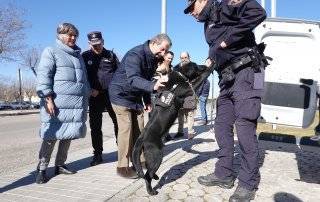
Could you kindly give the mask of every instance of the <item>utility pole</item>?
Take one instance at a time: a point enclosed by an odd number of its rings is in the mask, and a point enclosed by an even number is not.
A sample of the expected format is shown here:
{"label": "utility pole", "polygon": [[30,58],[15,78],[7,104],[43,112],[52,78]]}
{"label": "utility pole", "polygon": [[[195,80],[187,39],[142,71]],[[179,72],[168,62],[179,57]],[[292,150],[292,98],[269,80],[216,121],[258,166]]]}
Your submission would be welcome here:
{"label": "utility pole", "polygon": [[261,5],[264,9],[265,7],[265,0],[261,0]]}
{"label": "utility pole", "polygon": [[21,70],[22,69],[18,68],[18,73],[19,87],[19,93],[20,103],[22,103],[22,85],[21,82],[22,84],[21,80],[22,82],[21,75]]}
{"label": "utility pole", "polygon": [[166,33],[166,20],[167,22],[166,15],[167,10],[166,6],[167,8],[166,4],[166,0],[162,0],[162,5],[161,20],[161,33]]}
{"label": "utility pole", "polygon": [[276,0],[271,0],[271,17],[274,18],[276,17]]}

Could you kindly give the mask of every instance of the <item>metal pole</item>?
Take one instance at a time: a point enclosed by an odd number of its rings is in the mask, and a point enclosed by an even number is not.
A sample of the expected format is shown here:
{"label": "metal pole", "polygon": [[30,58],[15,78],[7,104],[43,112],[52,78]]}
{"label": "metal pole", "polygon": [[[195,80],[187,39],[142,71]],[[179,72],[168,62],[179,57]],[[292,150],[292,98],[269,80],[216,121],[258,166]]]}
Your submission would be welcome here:
{"label": "metal pole", "polygon": [[271,0],[271,17],[274,18],[276,17],[276,0]]}
{"label": "metal pole", "polygon": [[21,76],[21,70],[19,67],[18,72],[19,86],[19,93],[20,99],[20,103],[22,103],[22,88],[21,79],[22,81]]}
{"label": "metal pole", "polygon": [[264,9],[265,7],[265,0],[261,0],[261,5]]}
{"label": "metal pole", "polygon": [[162,6],[161,21],[161,33],[166,33],[166,9],[167,11],[166,4],[166,0],[162,0]]}

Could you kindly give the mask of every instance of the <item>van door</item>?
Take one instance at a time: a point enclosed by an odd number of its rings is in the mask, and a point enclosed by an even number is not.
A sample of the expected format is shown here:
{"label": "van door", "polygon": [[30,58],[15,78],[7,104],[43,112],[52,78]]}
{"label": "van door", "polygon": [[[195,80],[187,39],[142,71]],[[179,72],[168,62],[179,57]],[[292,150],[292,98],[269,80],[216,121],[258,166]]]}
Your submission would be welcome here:
{"label": "van door", "polygon": [[261,116],[261,120],[268,123],[282,124],[305,128],[309,126],[312,122],[317,108],[317,94],[318,83],[320,79],[320,30],[319,23],[284,19],[268,19],[255,30],[257,43],[264,42],[267,46],[264,54],[273,58],[266,70],[265,89],[265,94],[262,103]]}

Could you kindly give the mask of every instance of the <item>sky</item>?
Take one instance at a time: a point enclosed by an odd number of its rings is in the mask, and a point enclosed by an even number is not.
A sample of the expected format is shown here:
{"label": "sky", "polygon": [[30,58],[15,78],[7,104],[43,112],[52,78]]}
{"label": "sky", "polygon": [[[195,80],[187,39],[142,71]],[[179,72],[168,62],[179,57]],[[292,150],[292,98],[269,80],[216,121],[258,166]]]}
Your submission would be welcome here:
{"label": "sky", "polygon": [[[25,10],[26,13],[24,17],[27,21],[30,27],[26,29],[26,37],[25,42],[30,47],[39,47],[43,48],[55,44],[56,28],[59,23],[64,22],[70,22],[76,26],[80,31],[80,35],[77,42],[78,46],[84,51],[88,49],[87,37],[86,34],[91,31],[102,31],[105,42],[105,48],[114,50],[120,58],[129,50],[135,46],[143,43],[157,34],[161,32],[161,0],[91,0],[89,1],[81,0],[0,0],[0,7],[10,2]],[[189,51],[191,60],[200,64],[207,58],[208,51],[208,47],[205,41],[203,31],[203,24],[197,22],[190,16],[183,13],[187,0],[167,0],[167,33],[172,40],[173,44],[171,50],[175,53],[174,64],[178,63],[179,55],[181,51]],[[320,5],[320,0],[277,0],[277,17],[320,21],[320,15],[319,11]],[[0,75],[7,76],[16,77],[17,73],[18,64],[10,63],[0,63]],[[270,17],[270,0],[266,0],[266,10]],[[26,75],[31,75],[30,69],[24,68],[21,72]]]}

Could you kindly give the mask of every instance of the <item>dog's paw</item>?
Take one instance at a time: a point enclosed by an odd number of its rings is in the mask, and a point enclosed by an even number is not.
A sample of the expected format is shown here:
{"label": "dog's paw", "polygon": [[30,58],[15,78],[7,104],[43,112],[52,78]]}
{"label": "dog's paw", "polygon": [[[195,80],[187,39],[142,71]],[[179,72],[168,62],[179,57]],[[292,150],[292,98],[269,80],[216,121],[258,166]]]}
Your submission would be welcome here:
{"label": "dog's paw", "polygon": [[154,181],[155,180],[159,180],[159,178],[155,173],[153,176]]}

